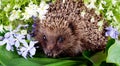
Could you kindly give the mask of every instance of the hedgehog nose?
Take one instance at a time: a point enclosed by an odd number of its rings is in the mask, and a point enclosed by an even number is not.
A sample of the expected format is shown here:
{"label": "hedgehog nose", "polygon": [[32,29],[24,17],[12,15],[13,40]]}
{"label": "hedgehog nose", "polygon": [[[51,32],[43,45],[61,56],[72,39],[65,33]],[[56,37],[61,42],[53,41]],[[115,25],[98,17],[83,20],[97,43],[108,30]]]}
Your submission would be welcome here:
{"label": "hedgehog nose", "polygon": [[47,51],[47,55],[48,57],[52,57],[53,55],[51,51],[49,51],[51,50]]}

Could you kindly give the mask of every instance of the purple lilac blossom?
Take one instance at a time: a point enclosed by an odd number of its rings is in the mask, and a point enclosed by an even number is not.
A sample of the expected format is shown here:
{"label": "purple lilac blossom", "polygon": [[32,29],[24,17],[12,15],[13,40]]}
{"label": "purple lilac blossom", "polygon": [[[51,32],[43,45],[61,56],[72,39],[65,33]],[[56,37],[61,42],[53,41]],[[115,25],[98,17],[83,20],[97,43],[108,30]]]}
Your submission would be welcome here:
{"label": "purple lilac blossom", "polygon": [[117,39],[119,35],[119,32],[116,30],[118,29],[116,29],[111,26],[109,27],[107,27],[106,30],[107,30],[105,34],[105,36],[110,36],[112,38]]}
{"label": "purple lilac blossom", "polygon": [[19,50],[18,53],[20,55],[21,55],[26,59],[28,55],[31,57],[34,55],[35,55],[36,49],[34,46],[37,42],[38,41],[30,41],[30,44],[22,47],[19,49],[17,50]]}
{"label": "purple lilac blossom", "polygon": [[7,32],[5,35],[3,40],[1,42],[0,40],[0,45],[2,45],[6,44],[6,48],[9,52],[10,50],[13,51],[13,47],[15,39],[14,40],[13,33],[11,32]]}
{"label": "purple lilac blossom", "polygon": [[[6,45],[6,48],[9,52],[11,50],[12,52],[14,48],[12,47],[15,46],[17,50],[19,55],[21,55],[25,58],[27,58],[27,56],[33,57],[31,56],[35,55],[36,49],[37,48],[33,46],[39,41],[32,41],[31,35],[30,34],[24,35],[20,34],[19,31],[20,33],[20,28],[23,27],[23,28],[27,26],[28,25],[19,25],[16,30],[10,30],[10,32],[8,32],[3,36],[5,37],[1,37],[4,39],[0,40],[0,46],[3,45],[7,44]],[[29,42],[25,41],[27,40],[31,41]]]}
{"label": "purple lilac blossom", "polygon": [[20,43],[25,44],[23,45],[27,45],[27,43],[25,39],[25,36],[21,34],[14,34],[15,39],[16,38],[15,42],[15,46],[17,49],[20,45]]}

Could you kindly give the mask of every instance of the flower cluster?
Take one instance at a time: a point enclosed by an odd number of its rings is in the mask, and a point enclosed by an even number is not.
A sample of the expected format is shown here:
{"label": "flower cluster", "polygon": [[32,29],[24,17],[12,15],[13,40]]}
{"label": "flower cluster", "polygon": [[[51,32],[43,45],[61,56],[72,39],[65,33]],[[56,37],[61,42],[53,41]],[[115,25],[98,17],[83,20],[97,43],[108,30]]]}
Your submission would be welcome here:
{"label": "flower cluster", "polygon": [[22,19],[25,20],[27,20],[32,17],[37,17],[38,15],[38,18],[42,20],[43,19],[45,19],[45,15],[47,12],[48,7],[49,9],[49,5],[47,4],[43,1],[42,1],[39,6],[38,6],[34,4],[32,3],[34,2],[29,3],[28,7],[25,7],[25,11],[26,12],[22,13],[23,17]]}
{"label": "flower cluster", "polygon": [[[2,1],[0,0],[0,9],[3,8],[3,10],[0,10],[0,16],[2,16],[0,19],[0,21],[4,21],[5,22],[1,22],[0,27],[0,46],[4,45],[6,46],[6,50],[11,51],[17,50],[18,54],[24,57],[25,58],[27,58],[27,56],[33,57],[31,56],[35,55],[36,49],[34,46],[37,42],[38,41],[35,41],[32,34],[34,33],[35,24],[33,22],[33,27],[32,25],[31,17],[32,19],[33,17],[33,21],[34,21],[36,17],[40,19],[41,20],[45,19],[45,15],[48,11],[49,6],[45,1],[41,1],[38,7],[38,5],[37,5],[35,1],[31,1],[30,3],[26,1],[25,5],[24,3],[17,3],[21,0],[17,0],[13,1],[15,0],[11,1],[16,3],[13,4],[9,3],[4,5],[4,4],[1,3],[5,1]],[[31,23],[30,24],[29,27],[30,25],[29,29],[31,29],[30,27],[32,26],[33,30],[30,30],[28,34],[28,23],[27,22]],[[17,21],[24,22],[22,23],[14,23]],[[20,25],[21,24],[27,24],[27,25]],[[4,16],[5,19],[2,18]],[[4,26],[6,25],[10,25],[8,26]],[[15,26],[17,26],[18,24],[18,27]],[[15,28],[14,30],[12,29]],[[3,25],[4,23],[5,25]],[[24,5],[26,6],[23,6]],[[13,24],[15,25],[12,25]]]}
{"label": "flower cluster", "polygon": [[[15,4],[12,11],[10,12],[10,16],[8,16],[8,14],[5,16],[9,17],[9,21],[13,21],[18,19],[19,20],[25,20],[25,21],[30,19],[30,18],[34,16],[35,17],[37,17],[42,20],[45,19],[45,14],[49,11],[47,10],[49,7],[49,5],[44,2],[46,1],[42,1],[38,7],[35,3],[34,5],[32,1],[28,4],[27,8],[26,6],[24,12],[20,9],[20,5],[17,5]],[[7,5],[4,9],[4,10],[6,13],[10,10],[11,6],[12,5],[8,4]]]}
{"label": "flower cluster", "polygon": [[6,32],[3,38],[0,42],[0,45],[6,45],[6,49],[9,51],[14,51],[15,47],[17,51],[18,49],[18,54],[23,56],[25,58],[29,55],[31,58],[34,54],[35,56],[36,48],[34,46],[37,42],[38,41],[31,40],[31,38],[29,34],[21,34],[20,31],[21,27],[28,27],[28,25],[20,25],[14,30],[11,29],[7,32]]}
{"label": "flower cluster", "polygon": [[105,34],[106,36],[110,36],[111,38],[118,39],[119,32],[116,30],[118,29],[116,29],[111,26],[109,27],[107,27],[106,30],[107,30]]}

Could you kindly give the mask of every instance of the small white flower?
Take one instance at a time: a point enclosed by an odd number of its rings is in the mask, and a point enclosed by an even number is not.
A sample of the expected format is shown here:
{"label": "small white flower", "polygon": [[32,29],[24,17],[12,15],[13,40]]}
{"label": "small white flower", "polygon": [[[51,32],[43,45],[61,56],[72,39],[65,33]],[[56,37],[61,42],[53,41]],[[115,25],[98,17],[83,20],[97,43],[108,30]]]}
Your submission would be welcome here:
{"label": "small white flower", "polygon": [[95,4],[96,0],[90,0],[90,4],[86,5],[88,9],[89,8],[92,9],[92,8],[96,8]]}
{"label": "small white flower", "polygon": [[101,0],[103,1],[100,2],[105,5],[106,5],[106,1]]}
{"label": "small white flower", "polygon": [[114,16],[112,11],[107,11],[106,15],[108,20],[111,20],[113,16]]}
{"label": "small white flower", "polygon": [[47,17],[46,16],[39,14],[38,17],[39,19],[43,20]]}
{"label": "small white flower", "polygon": [[3,32],[4,31],[3,26],[1,23],[0,28],[0,32]]}
{"label": "small white flower", "polygon": [[47,5],[43,0],[40,4],[39,9],[38,7],[37,12],[39,13],[38,17],[40,17],[38,18],[42,20],[45,19],[45,14],[49,11],[47,10],[49,7],[48,3]]}
{"label": "small white flower", "polygon": [[102,20],[98,22],[97,25],[99,26],[103,26],[103,20]]}
{"label": "small white flower", "polygon": [[104,9],[101,3],[99,5],[99,10],[104,10]]}
{"label": "small white flower", "polygon": [[4,8],[4,11],[8,12],[10,8],[10,4],[6,4],[8,5]]}
{"label": "small white flower", "polygon": [[4,29],[10,31],[12,31],[12,25],[11,24],[7,26],[4,26]]}
{"label": "small white flower", "polygon": [[117,2],[116,0],[112,0],[112,5],[114,5],[115,6]]}
{"label": "small white flower", "polygon": [[25,7],[25,12],[21,14],[23,15],[23,16],[22,20],[27,20],[33,16],[36,17],[38,16],[37,13],[38,6],[34,4],[32,3],[34,2],[30,2],[28,6],[29,7]]}
{"label": "small white flower", "polygon": [[31,16],[27,13],[29,12],[26,12],[22,13],[23,18],[20,20],[28,20]]}
{"label": "small white flower", "polygon": [[22,55],[25,59],[26,59],[28,55],[31,57],[34,55],[35,55],[36,49],[34,46],[37,42],[38,41],[30,41],[30,44],[29,45],[25,45],[19,49],[18,54]]}
{"label": "small white flower", "polygon": [[20,9],[20,6],[18,4],[14,4],[16,5],[12,8],[15,9]]}
{"label": "small white flower", "polygon": [[20,18],[20,16],[21,10],[13,10],[11,13],[10,17],[9,18],[10,21],[13,21]]}
{"label": "small white flower", "polygon": [[98,15],[100,15],[100,11],[97,9],[96,8],[95,13]]}

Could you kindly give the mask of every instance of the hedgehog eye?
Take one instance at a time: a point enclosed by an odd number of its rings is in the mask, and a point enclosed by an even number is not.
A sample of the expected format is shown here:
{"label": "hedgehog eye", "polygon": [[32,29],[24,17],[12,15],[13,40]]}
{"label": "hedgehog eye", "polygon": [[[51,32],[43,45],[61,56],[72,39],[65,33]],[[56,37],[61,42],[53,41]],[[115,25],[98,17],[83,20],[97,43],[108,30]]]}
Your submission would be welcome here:
{"label": "hedgehog eye", "polygon": [[46,41],[47,41],[47,39],[45,35],[43,35],[43,40]]}
{"label": "hedgehog eye", "polygon": [[61,43],[64,41],[64,38],[61,36],[59,36],[57,40],[60,44]]}

